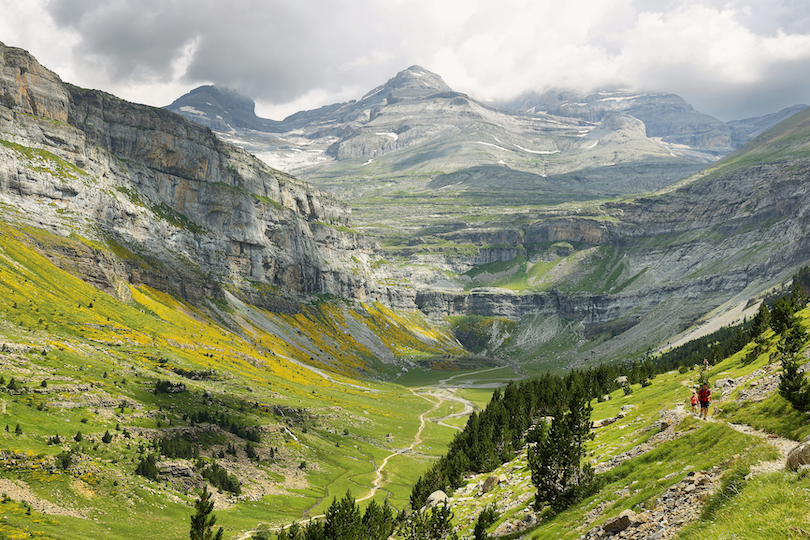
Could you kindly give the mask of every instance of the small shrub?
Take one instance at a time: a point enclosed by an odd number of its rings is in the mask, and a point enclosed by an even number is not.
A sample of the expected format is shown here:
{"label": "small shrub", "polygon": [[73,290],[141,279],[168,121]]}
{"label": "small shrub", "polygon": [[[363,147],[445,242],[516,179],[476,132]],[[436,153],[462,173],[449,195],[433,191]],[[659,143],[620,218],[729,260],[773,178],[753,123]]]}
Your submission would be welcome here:
{"label": "small shrub", "polygon": [[72,464],[72,453],[68,452],[62,452],[56,456],[56,466],[63,470],[67,470]]}
{"label": "small shrub", "polygon": [[480,512],[474,528],[474,540],[487,540],[491,537],[485,532],[487,528],[496,522],[499,516],[498,513],[493,505],[488,505]]}

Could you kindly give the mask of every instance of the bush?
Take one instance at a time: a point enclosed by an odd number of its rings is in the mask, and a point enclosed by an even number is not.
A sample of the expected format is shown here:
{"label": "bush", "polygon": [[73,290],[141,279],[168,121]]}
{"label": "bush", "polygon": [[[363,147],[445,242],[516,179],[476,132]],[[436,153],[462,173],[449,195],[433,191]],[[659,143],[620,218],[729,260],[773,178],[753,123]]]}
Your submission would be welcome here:
{"label": "bush", "polygon": [[56,466],[63,470],[67,470],[72,464],[72,454],[69,452],[62,452],[56,456]]}

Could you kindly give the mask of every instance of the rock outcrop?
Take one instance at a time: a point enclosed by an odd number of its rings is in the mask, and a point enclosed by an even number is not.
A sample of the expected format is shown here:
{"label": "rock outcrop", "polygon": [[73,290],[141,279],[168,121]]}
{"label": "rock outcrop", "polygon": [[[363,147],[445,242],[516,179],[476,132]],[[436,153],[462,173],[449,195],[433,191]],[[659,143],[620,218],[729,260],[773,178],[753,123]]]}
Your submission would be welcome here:
{"label": "rock outcrop", "polygon": [[24,212],[16,219],[29,220],[64,235],[76,233],[89,238],[111,240],[124,247],[117,255],[89,248],[83,253],[47,249],[52,259],[106,290],[113,290],[115,280],[148,284],[194,301],[217,295],[224,282],[254,298],[267,295],[249,283],[267,284],[272,297],[301,298],[311,294],[329,293],[363,300],[392,297],[368,278],[366,265],[377,242],[349,231],[351,212],[345,203],[265,164],[244,151],[221,141],[208,129],[162,109],[128,103],[113,96],[68,85],[21,49],[0,46],[0,129],[5,140],[0,148],[0,196]]}

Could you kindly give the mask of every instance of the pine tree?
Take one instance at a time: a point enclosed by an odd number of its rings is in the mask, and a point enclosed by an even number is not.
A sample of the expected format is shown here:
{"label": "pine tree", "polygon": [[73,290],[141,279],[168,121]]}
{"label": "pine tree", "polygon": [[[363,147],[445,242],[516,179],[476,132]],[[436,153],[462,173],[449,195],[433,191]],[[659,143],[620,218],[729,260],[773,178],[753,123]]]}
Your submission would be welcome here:
{"label": "pine tree", "polygon": [[786,296],[782,296],[775,302],[771,312],[771,319],[770,323],[771,327],[776,334],[781,334],[792,326],[795,319],[794,311],[794,305],[790,298]]}
{"label": "pine tree", "polygon": [[535,504],[538,511],[547,504],[556,512],[560,512],[590,493],[596,486],[596,479],[590,466],[581,464],[585,451],[584,444],[592,437],[590,433],[592,408],[583,388],[578,386],[571,389],[569,410],[565,412],[560,406],[555,414],[547,435],[542,442],[529,450],[528,459],[532,480],[537,489]]}
{"label": "pine tree", "polygon": [[807,340],[807,334],[802,325],[797,320],[786,333],[778,347],[781,354],[783,371],[778,388],[779,394],[787,400],[797,410],[806,412],[810,410],[810,384],[805,379],[804,373],[799,371],[799,364],[795,361],[795,356]]}
{"label": "pine tree", "polygon": [[749,336],[753,339],[761,335],[770,325],[770,312],[765,302],[762,302],[758,311],[753,318]]}
{"label": "pine tree", "polygon": [[431,508],[430,510],[414,512],[409,516],[408,520],[401,531],[403,537],[409,540],[457,540],[457,535],[452,529],[452,523],[453,513],[447,503]]}
{"label": "pine tree", "polygon": [[210,494],[205,486],[198,500],[195,504],[196,514],[191,517],[190,540],[222,540],[223,534],[223,528],[219,527],[218,531],[214,534],[213,529],[216,522],[216,517],[211,515],[214,504],[210,499]]}
{"label": "pine tree", "polygon": [[346,494],[339,502],[335,498],[326,513],[324,526],[325,534],[325,538],[337,540],[353,540],[361,538],[363,529],[361,512],[350,492],[348,490]]}
{"label": "pine tree", "polygon": [[791,301],[793,305],[795,311],[803,309],[807,303],[808,298],[803,287],[800,283],[794,283],[794,285],[791,294]]}
{"label": "pine tree", "polygon": [[394,531],[394,516],[390,507],[386,504],[380,505],[373,499],[366,509],[362,519],[362,526],[363,532],[360,537],[375,540],[386,540]]}

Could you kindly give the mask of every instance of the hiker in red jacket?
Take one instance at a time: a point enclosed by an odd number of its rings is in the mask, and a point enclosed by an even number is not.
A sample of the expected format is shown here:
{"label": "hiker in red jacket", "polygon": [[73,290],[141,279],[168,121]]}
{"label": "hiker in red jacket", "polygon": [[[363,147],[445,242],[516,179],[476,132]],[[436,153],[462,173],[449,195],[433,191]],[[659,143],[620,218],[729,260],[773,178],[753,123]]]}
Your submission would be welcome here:
{"label": "hiker in red jacket", "polygon": [[694,414],[698,412],[697,408],[697,404],[698,402],[697,397],[694,391],[693,390],[690,400],[693,415]]}
{"label": "hiker in red jacket", "polygon": [[703,383],[701,387],[698,392],[698,399],[700,403],[701,409],[700,416],[705,420],[707,416],[708,411],[711,400],[711,391],[706,383]]}

